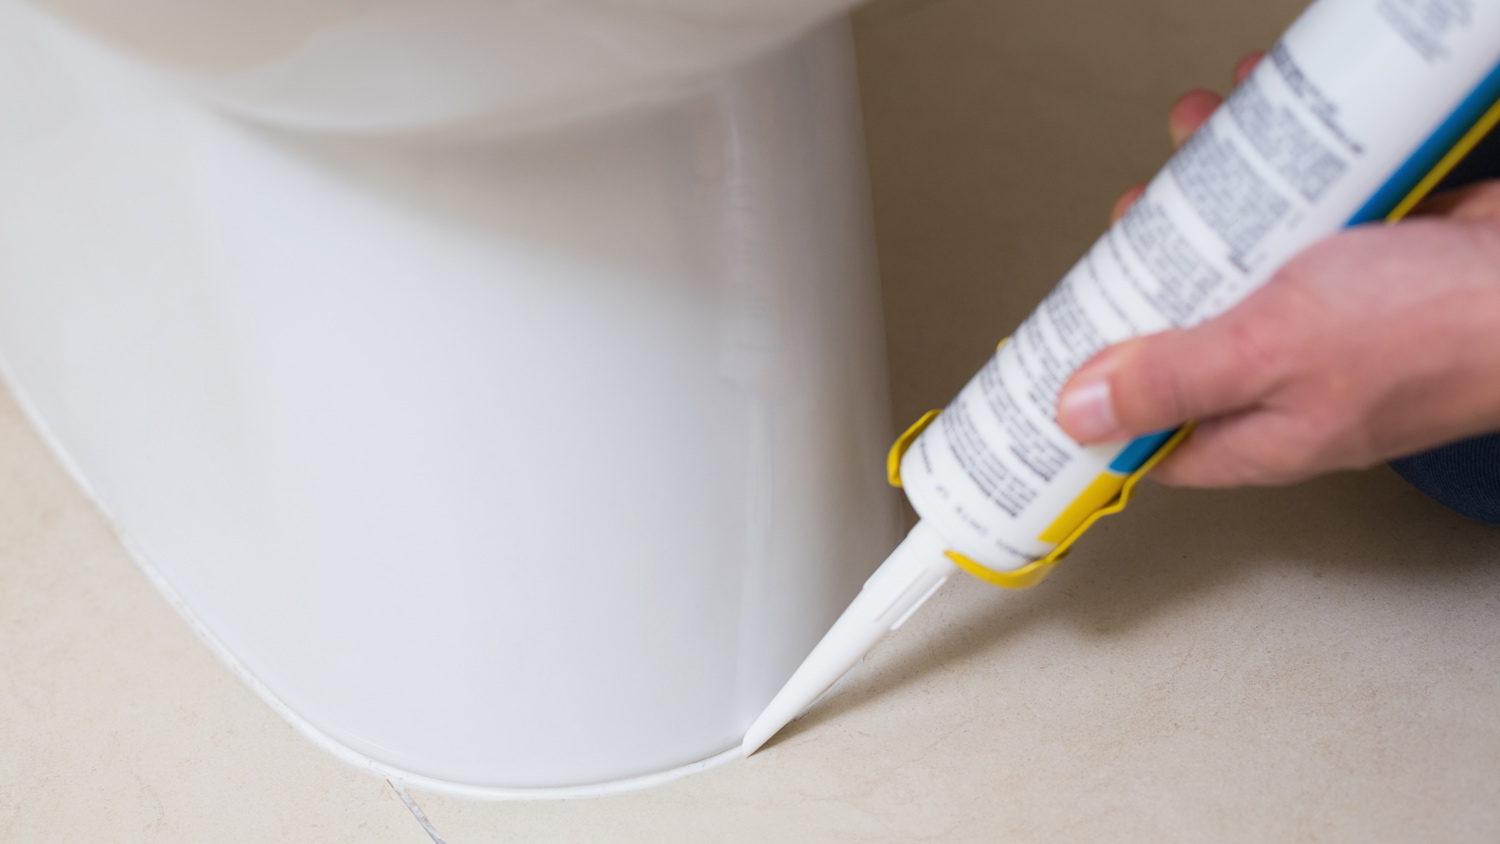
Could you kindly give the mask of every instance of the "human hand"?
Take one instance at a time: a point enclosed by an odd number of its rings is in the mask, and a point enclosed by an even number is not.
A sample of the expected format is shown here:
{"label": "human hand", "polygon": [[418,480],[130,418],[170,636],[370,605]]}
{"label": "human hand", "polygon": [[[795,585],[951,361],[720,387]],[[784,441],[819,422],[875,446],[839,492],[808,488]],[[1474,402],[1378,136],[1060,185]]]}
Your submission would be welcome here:
{"label": "human hand", "polygon": [[[1058,422],[1068,434],[1084,444],[1120,440],[1199,419],[1199,427],[1152,475],[1168,484],[1204,487],[1289,483],[1332,470],[1362,467],[1500,428],[1500,182],[1489,182],[1431,199],[1420,208],[1421,217],[1392,226],[1370,224],[1335,234],[1299,254],[1262,287],[1230,311],[1195,327],[1132,339],[1104,350],[1073,375],[1058,398]],[[1196,90],[1177,100],[1168,121],[1174,146],[1180,145],[1220,103],[1219,96]],[[1114,207],[1116,219],[1144,190],[1129,190]],[[1235,83],[1246,77],[1260,56],[1250,56],[1236,67]]]}

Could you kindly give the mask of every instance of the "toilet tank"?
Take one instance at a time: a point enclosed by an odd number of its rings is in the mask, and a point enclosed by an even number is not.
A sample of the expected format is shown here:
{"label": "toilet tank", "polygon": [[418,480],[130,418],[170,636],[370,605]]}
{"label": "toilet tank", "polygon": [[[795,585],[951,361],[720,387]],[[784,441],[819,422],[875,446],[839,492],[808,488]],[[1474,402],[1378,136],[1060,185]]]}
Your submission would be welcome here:
{"label": "toilet tank", "polygon": [[229,667],[305,735],[354,765],[434,789],[485,797],[575,794],[645,785],[732,756],[743,732],[896,542],[900,512],[882,474],[890,430],[882,326],[850,35],[836,2],[555,2],[0,0],[0,354],[7,380],[53,448],[114,524],[148,576]]}

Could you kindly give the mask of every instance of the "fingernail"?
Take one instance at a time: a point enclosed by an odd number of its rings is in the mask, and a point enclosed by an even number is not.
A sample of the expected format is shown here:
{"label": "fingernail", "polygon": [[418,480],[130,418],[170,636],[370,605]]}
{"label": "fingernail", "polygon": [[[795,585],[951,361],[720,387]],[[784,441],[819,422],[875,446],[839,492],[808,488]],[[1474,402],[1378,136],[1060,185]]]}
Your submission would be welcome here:
{"label": "fingernail", "polygon": [[1124,437],[1113,410],[1109,382],[1107,376],[1072,387],[1062,396],[1058,404],[1059,422],[1069,434],[1082,443],[1107,441]]}

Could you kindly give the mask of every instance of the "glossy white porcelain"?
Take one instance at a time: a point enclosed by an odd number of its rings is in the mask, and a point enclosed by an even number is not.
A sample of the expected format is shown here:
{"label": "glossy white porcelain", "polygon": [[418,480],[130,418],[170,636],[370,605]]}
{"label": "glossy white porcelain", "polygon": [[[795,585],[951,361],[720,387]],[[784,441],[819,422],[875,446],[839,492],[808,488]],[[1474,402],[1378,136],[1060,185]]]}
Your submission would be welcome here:
{"label": "glossy white porcelain", "polygon": [[502,143],[448,145],[298,134],[223,117],[35,8],[0,0],[0,344],[10,380],[51,442],[110,517],[152,576],[232,667],[305,732],[345,758],[385,773],[471,794],[528,794],[666,773],[730,748],[896,540],[898,510],[881,474],[889,433],[882,332],[850,40],[839,20],[751,62],[696,81],[690,95]]}
{"label": "glossy white porcelain", "polygon": [[39,5],[143,59],[221,105],[257,119],[306,130],[347,133],[431,132],[501,134],[552,126],[584,116],[670,99],[701,87],[708,76],[753,59],[853,5],[852,0],[220,0],[34,0]]}

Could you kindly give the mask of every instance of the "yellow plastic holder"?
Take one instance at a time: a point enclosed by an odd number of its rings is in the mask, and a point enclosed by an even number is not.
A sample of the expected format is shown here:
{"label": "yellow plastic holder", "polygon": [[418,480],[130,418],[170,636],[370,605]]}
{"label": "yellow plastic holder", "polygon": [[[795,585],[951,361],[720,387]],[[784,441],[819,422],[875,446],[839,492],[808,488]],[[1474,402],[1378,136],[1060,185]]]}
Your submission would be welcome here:
{"label": "yellow plastic holder", "polygon": [[[1121,512],[1127,505],[1139,480],[1157,465],[1191,433],[1195,423],[1189,422],[1180,428],[1144,463],[1125,479],[1117,495],[1107,503],[1089,515],[1045,556],[1018,569],[1002,572],[992,570],[955,551],[946,551],[946,556],[970,574],[992,584],[1009,589],[1025,589],[1039,584],[1070,551],[1073,544],[1101,518]],[[901,488],[900,465],[905,453],[912,443],[940,414],[940,410],[930,410],[898,437],[887,456],[888,479],[892,486]]]}

